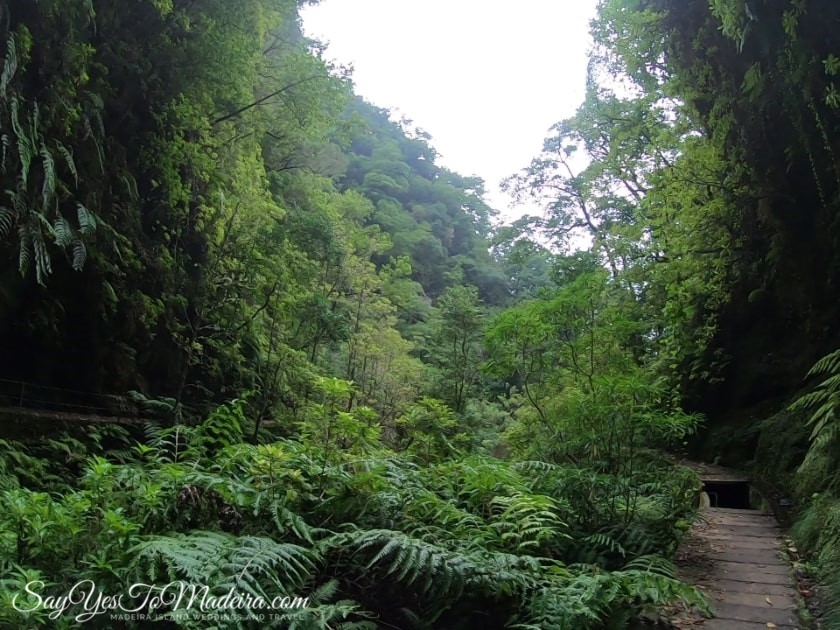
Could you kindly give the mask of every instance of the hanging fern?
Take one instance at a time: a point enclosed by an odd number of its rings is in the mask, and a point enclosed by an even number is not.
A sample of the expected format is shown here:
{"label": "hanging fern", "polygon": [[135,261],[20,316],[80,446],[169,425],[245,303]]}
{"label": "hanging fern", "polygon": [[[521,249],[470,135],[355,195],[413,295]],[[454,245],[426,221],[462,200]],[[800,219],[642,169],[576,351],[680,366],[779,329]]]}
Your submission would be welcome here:
{"label": "hanging fern", "polygon": [[82,234],[87,235],[92,234],[96,228],[96,221],[92,213],[82,204],[77,204],[77,215],[80,231]]}
{"label": "hanging fern", "polygon": [[[18,269],[23,275],[34,266],[36,281],[43,286],[52,271],[51,246],[67,255],[70,266],[79,272],[88,258],[85,239],[92,235],[96,227],[96,221],[92,212],[73,197],[73,190],[79,186],[80,175],[72,152],[61,138],[49,137],[51,126],[47,116],[43,121],[40,102],[26,98],[15,82],[21,56],[14,33],[3,33],[6,37],[6,52],[0,77],[0,129],[5,130],[0,136],[0,172],[13,174],[15,185],[4,190],[8,203],[0,206],[0,238],[8,238],[17,226]],[[87,114],[85,120],[92,119],[97,122],[97,130],[90,129],[89,139],[95,144],[103,173],[104,165],[100,139],[104,137],[101,113],[104,103],[95,93],[85,93],[87,102],[82,104]],[[73,226],[68,218],[75,205],[78,229]]]}
{"label": "hanging fern", "polygon": [[63,217],[58,217],[55,221],[53,227],[53,232],[56,244],[63,248],[71,244],[73,239],[73,231],[68,221]]}
{"label": "hanging fern", "polygon": [[56,148],[59,154],[63,157],[65,164],[70,172],[73,176],[75,185],[78,185],[79,181],[79,177],[75,162],[71,153],[60,141],[56,140],[55,143]]}
{"label": "hanging fern", "polygon": [[72,247],[72,260],[71,265],[74,271],[80,271],[83,269],[87,256],[87,250],[83,242],[79,240],[74,240]]}

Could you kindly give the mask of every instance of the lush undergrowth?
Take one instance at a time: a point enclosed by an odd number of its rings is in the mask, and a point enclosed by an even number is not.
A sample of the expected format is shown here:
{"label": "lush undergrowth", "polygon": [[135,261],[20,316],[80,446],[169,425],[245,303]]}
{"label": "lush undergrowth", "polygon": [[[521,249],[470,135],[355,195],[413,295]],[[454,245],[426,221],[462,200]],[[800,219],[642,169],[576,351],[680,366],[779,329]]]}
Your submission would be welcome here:
{"label": "lush undergrowth", "polygon": [[799,549],[807,556],[816,576],[821,584],[819,596],[819,607],[826,628],[840,628],[840,498],[827,494],[814,496],[799,516],[792,529],[792,533]]}
{"label": "lush undergrowth", "polygon": [[[689,470],[673,468],[650,452],[636,453],[633,471],[618,478],[594,461],[572,466],[529,461],[504,461],[481,455],[452,457],[428,464],[412,453],[397,454],[363,438],[338,450],[322,439],[281,440],[255,445],[241,441],[241,407],[227,405],[198,427],[151,427],[139,443],[113,428],[89,435],[84,442],[67,438],[30,447],[3,441],[0,476],[0,625],[18,627],[77,627],[81,605],[51,618],[45,606],[23,615],[15,609],[35,608],[36,599],[23,597],[26,583],[44,581],[40,594],[63,595],[82,580],[91,580],[104,595],[125,593],[133,583],[165,584],[175,580],[206,586],[217,596],[233,590],[270,600],[278,596],[309,597],[308,607],[275,612],[270,622],[257,616],[266,610],[241,608],[239,618],[217,627],[340,628],[622,628],[637,614],[671,601],[700,602],[700,595],[675,579],[668,558],[691,521],[698,480]],[[210,628],[207,618],[175,614],[164,607],[158,611],[180,627]],[[89,627],[133,627],[133,623],[114,621],[108,611],[85,622]],[[108,443],[107,457],[96,445]]]}
{"label": "lush undergrowth", "polygon": [[810,431],[810,442],[808,450],[796,471],[795,491],[801,505],[792,532],[798,546],[805,555],[821,585],[819,589],[819,604],[826,629],[840,628],[840,466],[837,455],[840,444],[840,418],[837,413],[840,390],[840,350],[836,350],[817,361],[808,373],[808,377],[819,377],[814,387],[797,398],[789,409],[794,412],[808,411],[806,422],[800,423]]}

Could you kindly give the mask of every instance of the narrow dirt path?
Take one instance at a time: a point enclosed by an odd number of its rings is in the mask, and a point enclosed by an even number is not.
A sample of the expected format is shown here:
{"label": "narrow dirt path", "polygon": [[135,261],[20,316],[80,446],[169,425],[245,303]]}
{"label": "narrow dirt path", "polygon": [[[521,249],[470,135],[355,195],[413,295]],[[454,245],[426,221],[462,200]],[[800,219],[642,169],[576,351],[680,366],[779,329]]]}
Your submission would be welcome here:
{"label": "narrow dirt path", "polygon": [[706,630],[754,630],[776,628],[788,630],[800,627],[796,599],[797,591],[790,564],[786,558],[780,530],[773,516],[756,510],[717,508],[705,509],[678,553],[677,561],[682,579],[699,587],[707,593],[715,612],[714,619],[707,619],[685,610],[671,619],[676,628],[702,628]]}

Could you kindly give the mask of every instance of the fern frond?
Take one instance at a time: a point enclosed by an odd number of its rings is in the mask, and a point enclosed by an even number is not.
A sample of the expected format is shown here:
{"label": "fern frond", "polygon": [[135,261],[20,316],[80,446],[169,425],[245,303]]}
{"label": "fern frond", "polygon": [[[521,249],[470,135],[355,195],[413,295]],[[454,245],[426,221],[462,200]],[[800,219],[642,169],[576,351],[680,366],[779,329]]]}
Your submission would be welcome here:
{"label": "fern frond", "polygon": [[625,571],[642,571],[662,576],[671,579],[677,579],[676,570],[675,566],[668,559],[658,555],[646,555],[635,558],[627,563],[622,570]]}
{"label": "fern frond", "polygon": [[167,397],[149,398],[143,394],[134,390],[127,392],[130,399],[137,404],[143,409],[164,418],[168,419],[177,415],[178,407],[177,402],[174,398]]}
{"label": "fern frond", "polygon": [[18,61],[16,41],[13,33],[7,33],[6,53],[3,65],[3,69],[0,75],[0,94],[5,98],[7,94],[8,87],[16,72],[18,67]]}
{"label": "fern frond", "polygon": [[503,542],[512,543],[518,552],[530,548],[537,548],[547,542],[554,541],[560,537],[571,538],[565,531],[567,527],[560,519],[557,513],[557,504],[552,498],[543,495],[520,493],[507,497],[502,496],[496,497],[490,502],[494,513],[492,527],[499,531]]}
{"label": "fern frond", "polygon": [[128,194],[130,200],[135,201],[139,200],[139,193],[136,181],[134,177],[129,174],[123,174],[120,178],[123,183]]}
{"label": "fern frond", "polygon": [[0,146],[2,146],[2,152],[0,152],[0,172],[5,174],[7,171],[7,160],[8,152],[10,144],[10,138],[7,132],[0,134]]}
{"label": "fern frond", "polygon": [[71,153],[60,141],[55,141],[56,147],[58,151],[62,156],[67,167],[74,179],[74,183],[78,186],[79,178],[75,162]]}
{"label": "fern frond", "polygon": [[811,428],[809,448],[803,461],[797,470],[802,480],[809,486],[824,487],[832,483],[831,475],[822,475],[827,469],[824,454],[836,446],[840,437],[840,417],[837,412],[840,408],[840,350],[836,350],[817,361],[808,373],[808,376],[827,375],[817,386],[815,390],[802,395],[788,407],[792,410],[814,409],[805,424]]}
{"label": "fern frond", "polygon": [[59,247],[64,248],[70,245],[73,241],[74,236],[72,227],[69,223],[63,216],[59,216],[55,221],[52,227],[52,231],[54,236],[55,242]]}
{"label": "fern frond", "polygon": [[282,535],[291,532],[300,540],[304,541],[310,544],[314,544],[314,529],[306,521],[303,517],[289,509],[284,502],[276,500],[271,502],[268,509],[273,522],[278,531]]}
{"label": "fern frond", "polygon": [[18,230],[19,238],[19,255],[18,266],[21,274],[25,274],[30,266],[32,253],[28,231],[25,226],[19,226]]}
{"label": "fern frond", "polygon": [[463,533],[465,538],[469,535],[475,537],[483,525],[483,521],[475,515],[443,499],[426,489],[410,489],[401,496],[410,496],[410,500],[406,506],[404,515],[405,521],[404,526],[408,533],[421,530],[425,527],[440,528],[449,532],[453,537]]}
{"label": "fern frond", "polygon": [[4,238],[10,234],[14,226],[16,219],[16,213],[10,208],[4,206],[0,206],[0,239]]}
{"label": "fern frond", "polygon": [[835,374],[840,372],[840,348],[819,359],[811,368],[807,374],[806,378],[809,377],[826,373],[830,373]]}
{"label": "fern frond", "polygon": [[162,564],[167,574],[174,579],[185,578],[200,584],[208,576],[213,574],[220,557],[225,556],[224,551],[230,544],[232,536],[219,532],[196,532],[191,534],[179,534],[171,536],[152,536],[135,547],[132,551],[136,565],[147,561],[148,567],[145,574],[154,580],[159,576],[158,563]]}
{"label": "fern frond", "polygon": [[544,473],[548,473],[558,469],[558,465],[547,462],[535,460],[526,460],[524,461],[515,462],[511,465],[517,472],[526,473],[531,473],[535,472]]}
{"label": "fern frond", "polygon": [[825,399],[827,394],[822,390],[818,388],[817,390],[803,394],[789,406],[789,409],[794,410],[800,410],[815,406],[822,403]]}
{"label": "fern frond", "polygon": [[374,553],[364,567],[369,570],[378,568],[401,583],[420,587],[423,593],[460,593],[463,589],[465,581],[475,570],[474,564],[467,559],[444,548],[416,538],[412,538],[399,531],[379,529],[360,532],[349,536],[343,540],[358,553]]}
{"label": "fern frond", "polygon": [[32,243],[34,254],[36,276],[36,280],[40,285],[44,286],[46,282],[46,277],[52,272],[51,261],[46,244],[40,231],[35,231],[32,235]]}
{"label": "fern frond", "polygon": [[45,144],[41,143],[39,152],[42,159],[42,163],[44,174],[44,178],[42,184],[42,206],[45,213],[47,213],[55,195],[57,179],[54,159],[51,153]]}
{"label": "fern frond", "polygon": [[71,260],[72,268],[76,271],[80,271],[83,269],[87,256],[87,250],[85,245],[82,241],[77,239],[73,242],[72,253],[72,262]]}
{"label": "fern frond", "polygon": [[292,630],[376,630],[379,626],[372,621],[362,620],[347,621],[350,617],[375,619],[375,615],[360,610],[357,602],[349,600],[342,600],[331,604],[325,603],[334,596],[338,589],[338,581],[330,580],[317,588],[308,597],[307,607],[296,610],[281,611],[276,621],[278,626]]}
{"label": "fern frond", "polygon": [[92,234],[96,229],[97,222],[94,216],[82,203],[77,205],[77,216],[80,232],[85,235]]}
{"label": "fern frond", "polygon": [[104,102],[101,96],[97,92],[87,91],[85,93],[88,98],[93,105],[96,111],[100,111],[104,109]]}
{"label": "fern frond", "polygon": [[293,544],[277,542],[267,537],[245,536],[236,539],[229,540],[227,560],[222,566],[224,572],[235,575],[237,583],[258,582],[257,576],[278,577],[284,588],[300,586],[310,577],[315,568],[311,551]]}
{"label": "fern frond", "polygon": [[185,579],[200,584],[213,583],[233,586],[264,598],[266,594],[262,583],[273,584],[281,593],[288,594],[289,589],[301,586],[311,575],[315,567],[311,551],[295,545],[277,542],[265,537],[247,536],[239,537],[216,531],[196,531],[186,534],[177,534],[169,536],[152,536],[135,547],[135,566],[143,575],[153,579],[157,577],[161,568],[174,579]]}
{"label": "fern frond", "polygon": [[581,542],[587,544],[593,545],[595,548],[610,551],[608,552],[619,554],[622,558],[627,556],[627,552],[625,549],[613,536],[603,533],[596,533],[582,539]]}
{"label": "fern frond", "polygon": [[11,98],[10,111],[10,117],[18,148],[18,158],[20,162],[20,168],[19,177],[25,190],[28,183],[31,163],[35,153],[34,143],[30,140],[29,136],[20,123],[19,115],[20,103],[16,95]]}
{"label": "fern frond", "polygon": [[840,387],[840,374],[833,374],[828,376],[819,384],[818,389],[822,391],[829,392],[836,392]]}

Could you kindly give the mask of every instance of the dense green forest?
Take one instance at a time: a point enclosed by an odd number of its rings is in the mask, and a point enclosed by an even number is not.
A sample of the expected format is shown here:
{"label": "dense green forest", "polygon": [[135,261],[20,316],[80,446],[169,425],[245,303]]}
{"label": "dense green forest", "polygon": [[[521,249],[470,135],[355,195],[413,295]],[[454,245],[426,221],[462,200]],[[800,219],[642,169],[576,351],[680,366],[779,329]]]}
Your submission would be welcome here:
{"label": "dense green forest", "polygon": [[[792,498],[795,536],[825,588],[826,610],[840,610],[840,334],[834,329],[840,302],[840,5],[823,0],[600,0],[584,100],[574,116],[551,127],[542,152],[504,183],[508,191],[545,211],[505,225],[485,200],[484,181],[440,167],[430,135],[354,94],[351,72],[328,61],[322,44],[303,35],[298,0],[10,0],[0,5],[0,405],[68,406],[136,420],[131,425],[3,419],[0,449],[0,626],[77,628],[79,609],[57,611],[27,589],[58,596],[87,579],[106,595],[178,580],[207,586],[217,598],[233,590],[253,598],[232,619],[209,621],[163,602],[149,619],[113,620],[108,609],[84,622],[94,627],[413,628],[626,628],[641,615],[678,603],[708,610],[703,594],[676,579],[672,556],[696,515],[698,476],[665,456],[676,451],[750,469],[774,495]],[[260,604],[278,597],[307,597],[308,606],[267,611]]]}

